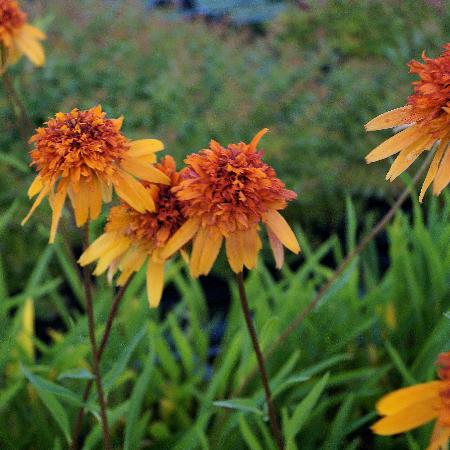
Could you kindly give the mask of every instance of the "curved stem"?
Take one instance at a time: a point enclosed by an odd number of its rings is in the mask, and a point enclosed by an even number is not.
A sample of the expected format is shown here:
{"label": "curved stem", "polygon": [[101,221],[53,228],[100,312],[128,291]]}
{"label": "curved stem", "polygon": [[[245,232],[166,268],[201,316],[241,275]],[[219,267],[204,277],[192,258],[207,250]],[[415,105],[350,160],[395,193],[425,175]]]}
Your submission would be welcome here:
{"label": "curved stem", "polygon": [[252,320],[244,285],[242,272],[235,275],[236,276],[241,304],[248,331],[250,335],[255,353],[257,358],[258,368],[261,378],[268,407],[269,418],[272,431],[278,447],[281,450],[284,448],[283,439],[278,422],[273,403],[272,396],[262,354],[255,329]]}
{"label": "curved stem", "polygon": [[[100,362],[102,356],[109,338],[113,323],[118,311],[120,303],[124,296],[125,292],[131,281],[132,277],[131,276],[126,284],[120,288],[112,303],[103,335],[98,351],[98,358]],[[81,430],[85,413],[84,407],[81,407],[78,413],[74,428],[70,450],[77,450],[79,437]],[[93,380],[89,380],[86,385],[83,395],[83,403],[86,403],[89,397],[93,384]]]}
{"label": "curved stem", "polygon": [[[408,198],[410,193],[410,186],[405,188],[396,201],[385,215],[358,244],[353,251],[348,254],[337,268],[331,277],[318,291],[312,300],[308,305],[286,328],[269,349],[265,358],[270,358],[275,352],[294,331],[296,331],[301,324],[316,307],[324,296],[348,266],[386,226],[392,218],[396,212]],[[412,182],[413,187],[423,175],[433,156],[433,151],[425,160],[415,175]],[[258,373],[254,369],[243,381],[234,395],[239,396],[245,388],[249,381]]]}
{"label": "curved stem", "polygon": [[[100,415],[104,441],[104,450],[112,450],[110,434],[107,416],[107,409],[106,402],[101,379],[99,353],[95,333],[95,322],[92,297],[92,288],[90,278],[90,273],[87,266],[83,268],[83,277],[86,301],[86,309],[88,321],[89,336],[92,350],[92,355],[93,359],[92,366],[98,393],[98,398],[100,409]],[[86,224],[85,229],[85,238],[84,247],[87,248],[89,241],[88,227]]]}

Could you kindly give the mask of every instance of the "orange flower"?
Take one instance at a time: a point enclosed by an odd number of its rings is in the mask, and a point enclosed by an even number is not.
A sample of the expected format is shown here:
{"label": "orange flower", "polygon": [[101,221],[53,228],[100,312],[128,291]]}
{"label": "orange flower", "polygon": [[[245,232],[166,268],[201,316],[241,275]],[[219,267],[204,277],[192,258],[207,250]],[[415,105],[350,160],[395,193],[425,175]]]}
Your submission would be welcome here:
{"label": "orange flower", "polygon": [[172,189],[183,203],[187,221],[168,242],[163,254],[168,257],[194,237],[190,266],[192,275],[196,277],[209,272],[220,250],[223,239],[225,237],[226,253],[232,270],[237,273],[241,272],[244,266],[250,269],[255,267],[257,255],[261,247],[261,242],[258,234],[260,221],[265,223],[278,269],[283,265],[283,245],[295,253],[300,251],[296,237],[287,223],[278,211],[285,208],[288,200],[296,199],[296,194],[286,189],[284,183],[277,178],[274,169],[262,161],[262,152],[256,152],[256,146],[260,139],[269,130],[263,129],[253,139],[250,144],[232,144],[225,148],[215,141],[211,141],[210,148],[188,156],[185,161],[187,165],[182,174],[182,182]]}
{"label": "orange flower", "polygon": [[142,185],[134,177],[148,181],[169,184],[170,180],[167,176],[152,165],[156,160],[154,152],[164,149],[160,140],[150,139],[130,141],[121,134],[120,129],[124,118],[108,119],[99,105],[86,111],[75,109],[68,113],[57,113],[54,119],[50,119],[43,128],[39,128],[30,141],[36,147],[30,152],[33,164],[39,173],[27,192],[30,198],[39,194],[29,213],[22,223],[26,222],[48,193],[53,212],[50,239],[50,243],[54,241],[63,206],[68,193],[75,213],[76,225],[81,227],[89,218],[96,219],[101,211],[102,201],[111,201],[113,185],[117,194],[139,212],[153,211],[155,207],[152,197]]}
{"label": "orange flower", "polygon": [[0,69],[0,73],[4,71],[8,65],[15,63],[23,53],[29,58],[31,62],[38,66],[42,66],[45,61],[45,56],[43,47],[40,41],[46,38],[45,34],[35,27],[27,23],[27,16],[20,8],[15,0],[0,0],[0,50],[1,56]]}
{"label": "orange flower", "polygon": [[155,212],[138,212],[125,202],[111,209],[105,231],[83,254],[79,259],[79,263],[84,266],[98,259],[94,275],[101,275],[108,267],[111,278],[118,269],[122,272],[116,284],[122,285],[127,281],[132,273],[138,271],[147,259],[147,290],[150,307],[157,307],[162,296],[164,265],[167,258],[162,255],[168,240],[180,227],[185,221],[181,203],[171,191],[171,186],[176,186],[179,182],[180,176],[176,169],[175,162],[172,157],[166,156],[157,167],[171,179],[171,185],[159,185],[143,182],[145,188],[151,196],[156,207]]}
{"label": "orange flower", "polygon": [[448,148],[450,140],[450,43],[444,46],[445,50],[441,56],[434,59],[426,57],[425,52],[422,56],[424,63],[413,61],[409,62],[410,72],[418,75],[421,79],[413,83],[414,87],[414,94],[409,97],[407,105],[382,114],[369,122],[365,126],[368,131],[384,129],[406,124],[410,126],[387,140],[370,152],[366,158],[368,163],[380,160],[399,153],[385,178],[392,181],[412,164],[424,150],[430,150],[435,143],[438,145],[420,193],[420,201],[422,201],[426,191],[433,181],[433,194],[439,195],[448,184],[450,180],[450,152]]}
{"label": "orange flower", "polygon": [[436,419],[436,423],[428,450],[447,450],[448,442],[450,438],[450,352],[440,354],[437,364],[440,368],[439,373],[440,380],[434,381],[400,389],[385,396],[376,405],[378,413],[385,416],[372,426],[373,432],[380,435],[392,435],[412,430]]}

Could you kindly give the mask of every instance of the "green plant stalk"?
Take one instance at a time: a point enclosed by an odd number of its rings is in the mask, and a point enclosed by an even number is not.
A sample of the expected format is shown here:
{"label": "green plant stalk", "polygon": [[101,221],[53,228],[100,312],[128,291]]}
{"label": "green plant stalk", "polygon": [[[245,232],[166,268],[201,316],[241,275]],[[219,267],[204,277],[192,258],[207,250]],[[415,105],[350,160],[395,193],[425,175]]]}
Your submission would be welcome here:
{"label": "green plant stalk", "polygon": [[[348,254],[341,263],[330,278],[318,291],[313,299],[308,305],[286,328],[269,349],[265,358],[270,358],[275,352],[285,341],[299,327],[312,311],[316,308],[323,297],[349,265],[387,225],[393,217],[396,212],[408,198],[410,193],[410,186],[407,186],[387,213],[383,217],[358,244],[353,251]],[[430,153],[416,173],[410,185],[414,186],[422,176],[429,165],[435,151],[430,151]],[[242,382],[235,394],[237,396],[241,395],[249,381],[255,377],[258,371],[255,368]]]}
{"label": "green plant stalk", "polygon": [[257,358],[259,372],[262,382],[268,408],[269,419],[273,435],[279,449],[282,450],[284,449],[283,437],[279,426],[273,403],[268,377],[265,369],[264,360],[257,336],[255,328],[252,320],[244,285],[242,271],[236,275],[236,278],[239,291],[239,295],[242,309],[246,323],[248,331],[250,335],[255,353]]}
{"label": "green plant stalk", "polygon": [[[98,350],[98,360],[100,362],[110,335],[110,334],[114,320],[117,314],[120,303],[124,296],[125,292],[131,281],[133,276],[132,275],[125,285],[121,287],[114,299],[108,316],[104,332]],[[78,450],[78,442],[85,414],[85,409],[81,407],[78,412],[72,436],[70,450]],[[89,380],[86,385],[83,395],[83,403],[86,403],[89,397],[93,384],[93,380]]]}
{"label": "green plant stalk", "polygon": [[[86,303],[86,310],[87,314],[89,335],[92,351],[92,366],[98,393],[98,398],[100,409],[100,414],[105,450],[112,450],[110,433],[107,416],[107,407],[101,379],[99,353],[95,333],[95,321],[93,307],[92,292],[92,288],[90,280],[90,273],[88,268],[86,265],[83,269],[83,283],[85,291]],[[84,241],[84,247],[87,248],[89,243],[89,236],[88,225],[85,226]]]}

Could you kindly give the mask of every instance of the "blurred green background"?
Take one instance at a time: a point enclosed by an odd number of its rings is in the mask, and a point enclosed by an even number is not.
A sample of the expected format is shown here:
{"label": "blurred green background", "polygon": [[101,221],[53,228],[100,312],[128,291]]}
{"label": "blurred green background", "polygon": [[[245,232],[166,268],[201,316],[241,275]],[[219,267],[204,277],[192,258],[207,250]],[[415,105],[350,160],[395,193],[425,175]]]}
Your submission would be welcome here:
{"label": "blurred green background", "polygon": [[[123,131],[129,138],[158,137],[181,164],[185,155],[206,147],[211,137],[224,144],[249,139],[264,126],[271,130],[261,143],[266,159],[298,197],[285,212],[295,228],[305,251],[280,273],[274,273],[272,259],[261,258],[258,270],[249,276],[249,294],[265,349],[309,301],[358,239],[386,210],[410,180],[407,175],[391,184],[384,181],[388,160],[367,167],[363,157],[391,131],[366,134],[362,125],[375,115],[404,104],[412,89],[406,63],[426,50],[429,56],[438,56],[450,33],[449,1],[400,0],[268,2],[259,9],[235,6],[229,15],[193,14],[173,7],[152,9],[142,1],[60,0],[35,1],[25,4],[33,22],[48,33],[46,67],[38,70],[23,60],[10,71],[35,127],[57,112],[101,104],[110,117],[125,116]],[[268,364],[290,449],[421,449],[427,441],[430,427],[398,438],[375,438],[369,430],[377,398],[390,390],[435,376],[433,362],[440,351],[449,350],[450,322],[444,315],[450,300],[449,199],[447,192],[438,199],[427,198],[423,206],[409,200],[387,231],[344,273],[319,307]],[[240,395],[246,399],[228,405],[229,411],[212,402],[232,398],[255,363],[237,303],[226,265],[221,261],[211,277],[193,282],[180,262],[172,263],[161,310],[148,311],[142,276],[136,279],[124,302],[104,364],[116,449],[273,449],[265,422],[261,386],[254,379]],[[0,335],[0,449],[64,449],[89,370],[89,350],[78,270],[71,265],[69,247],[78,255],[81,247],[78,231],[68,224],[65,241],[48,248],[49,207],[42,205],[24,229],[19,224],[30,205],[25,193],[33,175],[17,121],[2,89],[0,99],[0,209]],[[101,448],[94,395],[83,433],[86,448]],[[112,295],[103,279],[95,296],[100,334]],[[106,215],[92,227],[99,234]]]}

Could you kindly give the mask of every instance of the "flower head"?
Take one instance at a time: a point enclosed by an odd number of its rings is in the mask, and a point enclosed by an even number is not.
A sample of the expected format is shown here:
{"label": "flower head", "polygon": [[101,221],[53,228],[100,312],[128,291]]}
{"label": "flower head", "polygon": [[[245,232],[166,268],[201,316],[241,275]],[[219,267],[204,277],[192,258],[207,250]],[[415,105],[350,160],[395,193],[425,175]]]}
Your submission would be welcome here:
{"label": "flower head", "polygon": [[300,249],[294,234],[278,211],[285,208],[288,200],[296,199],[296,194],[286,189],[284,183],[277,178],[274,169],[262,161],[262,153],[255,150],[260,139],[268,130],[264,129],[256,135],[250,144],[232,144],[225,148],[215,141],[211,141],[210,148],[188,156],[185,161],[187,165],[182,174],[182,181],[173,190],[183,203],[187,221],[167,244],[165,251],[166,256],[174,252],[194,236],[191,260],[191,273],[195,277],[209,272],[219,252],[224,237],[225,238],[227,258],[233,271],[241,272],[244,266],[250,269],[255,267],[257,255],[261,247],[261,242],[258,234],[260,221],[266,225],[277,266],[283,265],[283,245],[297,254]]}
{"label": "flower head", "polygon": [[404,388],[392,392],[381,399],[376,406],[378,413],[385,416],[372,426],[373,432],[380,435],[392,435],[408,431],[421,426],[433,420],[436,421],[430,444],[426,450],[437,450],[446,449],[450,438],[450,352],[440,354],[437,363],[440,380],[433,381]]}
{"label": "flower head", "polygon": [[386,178],[392,181],[412,164],[423,151],[431,149],[435,143],[437,148],[420,193],[421,202],[428,188],[433,182],[433,193],[439,195],[450,181],[450,152],[449,148],[450,136],[450,43],[445,45],[442,55],[434,59],[422,55],[423,63],[414,60],[409,63],[410,72],[418,75],[420,80],[413,82],[414,92],[408,99],[408,105],[382,114],[365,125],[368,131],[384,129],[406,124],[410,126],[384,142],[367,155],[366,159],[369,163],[380,160],[399,153],[388,173]]}
{"label": "flower head", "polygon": [[175,162],[172,157],[166,156],[156,167],[170,178],[171,185],[163,185],[146,182],[142,182],[144,188],[151,196],[155,205],[155,212],[146,211],[142,212],[137,211],[125,202],[111,209],[105,231],[82,255],[78,263],[84,266],[98,259],[94,275],[100,275],[109,268],[111,278],[118,269],[121,273],[116,284],[122,285],[127,281],[132,273],[138,271],[147,260],[147,289],[150,306],[154,307],[159,304],[162,293],[163,283],[164,265],[167,258],[162,255],[168,240],[181,226],[185,221],[182,205],[171,190],[171,186],[177,186],[181,177],[176,170]]}
{"label": "flower head", "polygon": [[30,198],[39,194],[29,213],[23,222],[24,224],[48,193],[53,212],[50,239],[50,243],[54,240],[63,205],[68,193],[73,207],[77,226],[82,226],[89,218],[96,219],[101,211],[102,200],[106,202],[111,201],[113,185],[117,194],[139,212],[153,211],[155,207],[151,194],[134,177],[149,181],[169,184],[169,177],[153,166],[156,159],[154,152],[164,149],[160,141],[153,139],[130,141],[120,132],[123,118],[109,119],[99,106],[84,111],[76,109],[67,114],[59,113],[46,123],[46,127],[39,128],[30,141],[35,147],[30,153],[33,165],[39,173],[27,192]]}
{"label": "flower head", "polygon": [[1,55],[0,72],[4,71],[8,65],[13,64],[24,53],[36,66],[42,66],[45,61],[45,54],[41,42],[47,37],[39,29],[27,23],[27,16],[21,9],[15,0],[0,0],[0,51]]}

